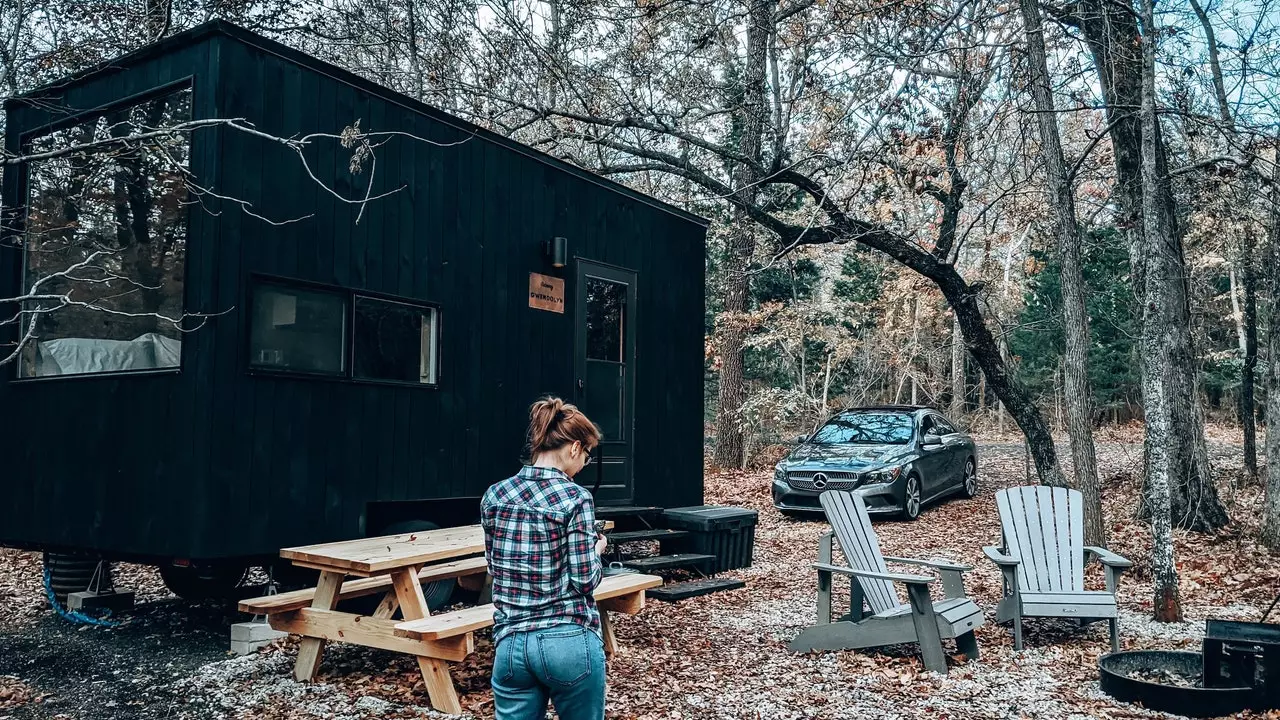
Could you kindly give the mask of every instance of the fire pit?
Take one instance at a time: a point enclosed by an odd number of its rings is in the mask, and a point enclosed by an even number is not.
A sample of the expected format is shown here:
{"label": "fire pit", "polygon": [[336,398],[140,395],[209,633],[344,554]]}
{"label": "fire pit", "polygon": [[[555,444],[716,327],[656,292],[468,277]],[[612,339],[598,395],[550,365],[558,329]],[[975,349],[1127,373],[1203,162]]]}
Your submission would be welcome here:
{"label": "fire pit", "polygon": [[1212,687],[1203,687],[1203,654],[1194,652],[1150,650],[1113,652],[1100,658],[1101,690],[1119,700],[1139,703],[1149,709],[1193,717],[1212,717],[1231,714],[1255,706],[1259,696],[1250,678],[1237,678],[1221,673],[1219,678],[1210,680]]}

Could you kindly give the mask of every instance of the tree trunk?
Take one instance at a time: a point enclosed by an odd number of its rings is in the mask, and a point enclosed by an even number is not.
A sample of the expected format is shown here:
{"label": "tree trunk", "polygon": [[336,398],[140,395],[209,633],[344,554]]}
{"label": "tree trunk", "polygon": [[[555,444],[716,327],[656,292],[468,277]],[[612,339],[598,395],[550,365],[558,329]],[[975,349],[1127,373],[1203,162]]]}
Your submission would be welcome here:
{"label": "tree trunk", "polygon": [[1173,622],[1182,619],[1172,533],[1171,494],[1176,470],[1176,459],[1169,448],[1180,439],[1174,434],[1172,393],[1176,392],[1175,365],[1177,361],[1177,323],[1180,317],[1176,288],[1182,285],[1180,278],[1183,266],[1175,245],[1174,229],[1161,196],[1162,170],[1159,160],[1159,131],[1155,103],[1155,33],[1153,0],[1141,0],[1143,34],[1142,38],[1143,72],[1141,109],[1142,135],[1143,222],[1148,258],[1142,332],[1143,362],[1142,381],[1149,455],[1146,489],[1151,515],[1153,540],[1154,616],[1157,621]]}
{"label": "tree trunk", "polygon": [[1255,249],[1255,238],[1251,231],[1246,231],[1242,258],[1244,294],[1243,323],[1245,334],[1244,359],[1242,370],[1240,408],[1244,439],[1244,481],[1253,484],[1258,480],[1255,393],[1258,340],[1257,327],[1257,280],[1254,257]]}
{"label": "tree trunk", "polygon": [[965,394],[965,371],[963,334],[959,326],[959,322],[953,318],[951,357],[951,391],[950,414],[952,422],[958,422],[964,410]]}
{"label": "tree trunk", "polygon": [[1012,375],[1000,352],[1000,347],[982,315],[976,294],[952,266],[946,265],[930,276],[937,284],[950,304],[961,327],[970,355],[984,374],[990,387],[1022,430],[1025,435],[1041,484],[1066,488],[1067,482],[1058,464],[1052,435],[1039,408],[1032,399],[1025,386]]}
{"label": "tree trunk", "polygon": [[1265,453],[1267,469],[1262,537],[1264,544],[1272,550],[1280,550],[1280,183],[1280,133],[1275,140],[1269,235],[1270,260],[1267,280],[1271,305],[1267,360],[1262,373],[1267,392]]}
{"label": "tree trunk", "polygon": [[[725,263],[725,312],[731,314],[731,327],[724,335],[717,415],[717,440],[713,463],[720,467],[733,467],[744,463],[744,444],[740,413],[745,397],[743,343],[745,333],[735,315],[745,312],[750,279],[747,271],[755,249],[754,226],[745,212],[735,205],[734,224]],[[767,111],[765,100],[765,79],[769,36],[771,31],[775,3],[771,0],[750,0],[747,34],[747,53],[743,75],[744,86],[741,105],[736,111],[743,123],[738,150],[746,157],[758,159],[761,153],[762,137]],[[735,192],[743,195],[746,203],[753,204],[758,193],[755,174],[749,166],[738,163],[734,168]]]}
{"label": "tree trunk", "polygon": [[[1105,99],[1116,171],[1117,228],[1125,234],[1129,250],[1134,295],[1145,312],[1151,301],[1145,293],[1152,286],[1145,280],[1151,261],[1144,235],[1147,201],[1165,215],[1171,256],[1185,268],[1181,238],[1176,226],[1174,198],[1167,177],[1167,162],[1158,124],[1154,129],[1155,188],[1150,189],[1154,196],[1147,199],[1144,171],[1145,146],[1144,125],[1132,109],[1141,106],[1143,89],[1143,56],[1136,15],[1123,4],[1102,0],[1081,0],[1072,22],[1079,26],[1090,48]],[[1186,273],[1166,275],[1175,286],[1166,290],[1182,297],[1172,299],[1167,310],[1178,318],[1171,328],[1175,362],[1170,371],[1170,443],[1162,451],[1172,456],[1170,501],[1176,527],[1207,532],[1225,525],[1229,519],[1213,485],[1208,462],[1193,351]],[[1152,465],[1151,434],[1146,435],[1144,453],[1148,470]]]}
{"label": "tree trunk", "polygon": [[1088,368],[1089,331],[1081,257],[1081,236],[1077,218],[1073,192],[1063,155],[1052,94],[1040,10],[1036,0],[1020,0],[1027,42],[1032,94],[1035,101],[1041,141],[1041,153],[1045,163],[1047,196],[1055,218],[1055,232],[1060,254],[1065,337],[1065,350],[1063,362],[1065,404],[1077,488],[1082,493],[1084,502],[1084,531],[1086,544],[1103,547],[1106,543],[1092,425],[1094,403]]}

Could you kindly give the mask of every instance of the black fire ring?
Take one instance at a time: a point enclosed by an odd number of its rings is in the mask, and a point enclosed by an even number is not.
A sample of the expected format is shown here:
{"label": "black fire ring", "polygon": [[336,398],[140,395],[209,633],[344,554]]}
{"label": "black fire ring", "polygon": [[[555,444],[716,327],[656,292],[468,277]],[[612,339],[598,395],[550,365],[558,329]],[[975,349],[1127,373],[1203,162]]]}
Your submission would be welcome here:
{"label": "black fire ring", "polygon": [[1163,674],[1171,674],[1187,678],[1200,678],[1204,657],[1198,652],[1150,650],[1113,652],[1099,659],[1101,691],[1121,701],[1139,704],[1148,709],[1192,717],[1214,717],[1235,713],[1251,707],[1256,699],[1256,692],[1249,680],[1226,677],[1222,681],[1223,687],[1187,687],[1173,682],[1165,683],[1157,680]]}

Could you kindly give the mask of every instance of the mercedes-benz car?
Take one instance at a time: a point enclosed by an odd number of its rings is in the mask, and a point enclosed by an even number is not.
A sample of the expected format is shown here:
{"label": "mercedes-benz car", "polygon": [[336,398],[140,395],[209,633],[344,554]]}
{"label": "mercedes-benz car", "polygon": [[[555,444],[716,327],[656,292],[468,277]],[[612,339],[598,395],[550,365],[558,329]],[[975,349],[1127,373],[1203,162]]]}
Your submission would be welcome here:
{"label": "mercedes-benz car", "polygon": [[869,514],[894,514],[913,521],[927,503],[957,493],[968,499],[977,494],[978,486],[976,445],[970,436],[960,431],[938,411],[929,407],[893,405],[851,408],[836,414],[809,436],[797,438],[798,446],[776,465],[772,488],[774,506],[786,515],[798,516],[822,512],[818,496],[825,490],[853,490],[863,496]]}

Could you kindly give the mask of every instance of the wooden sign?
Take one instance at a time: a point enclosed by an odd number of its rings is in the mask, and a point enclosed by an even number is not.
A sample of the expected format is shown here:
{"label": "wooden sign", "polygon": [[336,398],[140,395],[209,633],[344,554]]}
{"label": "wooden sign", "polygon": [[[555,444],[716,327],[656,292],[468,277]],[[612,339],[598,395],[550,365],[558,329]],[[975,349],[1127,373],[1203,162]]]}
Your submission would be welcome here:
{"label": "wooden sign", "polygon": [[529,292],[529,307],[563,314],[565,309],[564,290],[564,279],[534,273],[530,273]]}

